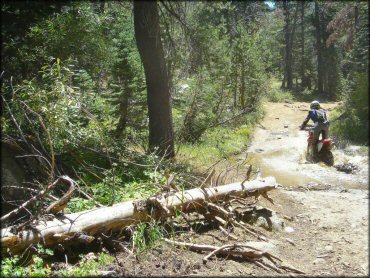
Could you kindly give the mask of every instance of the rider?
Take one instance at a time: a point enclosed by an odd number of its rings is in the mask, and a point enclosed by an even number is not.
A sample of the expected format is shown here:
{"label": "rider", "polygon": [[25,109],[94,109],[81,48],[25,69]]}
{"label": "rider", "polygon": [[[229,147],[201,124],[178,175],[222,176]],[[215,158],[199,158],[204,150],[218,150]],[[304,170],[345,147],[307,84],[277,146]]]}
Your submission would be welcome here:
{"label": "rider", "polygon": [[321,110],[320,104],[319,102],[315,100],[315,101],[311,102],[310,107],[311,109],[300,127],[301,130],[303,130],[310,119],[314,122],[313,143],[314,144],[313,153],[314,159],[317,160],[318,156],[318,151],[317,146],[320,134],[321,132],[322,134],[322,139],[327,139],[329,135],[329,128],[330,124],[328,120],[327,119],[326,113],[322,108]]}

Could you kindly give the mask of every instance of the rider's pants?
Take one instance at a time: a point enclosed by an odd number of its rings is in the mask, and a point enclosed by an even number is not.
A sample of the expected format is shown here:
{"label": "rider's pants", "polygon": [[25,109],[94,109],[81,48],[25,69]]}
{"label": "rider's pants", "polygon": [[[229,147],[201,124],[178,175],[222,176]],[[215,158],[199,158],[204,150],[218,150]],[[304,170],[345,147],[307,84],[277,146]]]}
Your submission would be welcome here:
{"label": "rider's pants", "polygon": [[329,122],[323,123],[316,122],[314,127],[313,138],[314,150],[314,154],[316,154],[318,153],[317,146],[320,134],[321,132],[322,136],[322,139],[327,139],[329,136]]}

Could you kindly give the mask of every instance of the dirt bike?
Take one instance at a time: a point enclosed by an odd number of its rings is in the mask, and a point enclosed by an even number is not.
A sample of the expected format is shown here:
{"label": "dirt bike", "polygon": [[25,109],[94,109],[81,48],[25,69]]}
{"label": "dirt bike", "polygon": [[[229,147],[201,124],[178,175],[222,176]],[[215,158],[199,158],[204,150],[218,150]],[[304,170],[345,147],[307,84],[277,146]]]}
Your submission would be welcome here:
{"label": "dirt bike", "polygon": [[[333,166],[334,164],[334,157],[332,152],[331,151],[335,143],[334,139],[329,138],[327,139],[323,139],[319,140],[317,145],[318,151],[318,155],[317,159],[320,161],[324,162],[325,164],[329,166]],[[314,161],[313,150],[314,146],[313,141],[313,128],[307,128],[309,136],[307,140],[308,143],[307,148],[306,159],[309,161]]]}

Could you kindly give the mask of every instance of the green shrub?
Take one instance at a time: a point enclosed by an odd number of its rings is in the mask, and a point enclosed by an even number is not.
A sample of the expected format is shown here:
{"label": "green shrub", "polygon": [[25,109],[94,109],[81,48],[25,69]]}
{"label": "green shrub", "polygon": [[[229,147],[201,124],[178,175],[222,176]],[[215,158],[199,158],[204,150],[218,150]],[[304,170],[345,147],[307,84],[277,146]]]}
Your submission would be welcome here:
{"label": "green shrub", "polygon": [[133,234],[131,243],[134,249],[139,253],[147,248],[148,248],[158,243],[163,236],[164,232],[164,231],[163,227],[154,220],[145,223],[141,223],[136,226],[136,229]]}
{"label": "green shrub", "polygon": [[48,266],[44,266],[44,258],[48,256],[53,256],[53,251],[49,249],[45,248],[40,244],[38,244],[34,247],[36,250],[36,254],[32,255],[31,262],[30,266],[17,266],[17,264],[20,259],[18,255],[8,258],[2,258],[1,265],[1,271],[0,276],[3,277],[44,277],[50,275],[51,270]]}
{"label": "green shrub", "polygon": [[85,255],[80,255],[81,260],[74,266],[70,266],[66,269],[59,271],[55,274],[56,276],[69,277],[78,277],[97,276],[99,270],[114,262],[114,257],[108,254],[102,252],[98,254],[97,258],[88,257]]}
{"label": "green shrub", "polygon": [[332,121],[331,130],[334,135],[340,138],[347,139],[353,142],[363,144],[369,144],[368,134],[369,126],[368,114],[369,110],[368,103],[368,77],[364,74],[358,74],[354,79],[354,83],[353,90],[347,94],[347,98],[344,101],[343,105],[338,108],[334,115],[336,114],[338,119],[333,119]]}

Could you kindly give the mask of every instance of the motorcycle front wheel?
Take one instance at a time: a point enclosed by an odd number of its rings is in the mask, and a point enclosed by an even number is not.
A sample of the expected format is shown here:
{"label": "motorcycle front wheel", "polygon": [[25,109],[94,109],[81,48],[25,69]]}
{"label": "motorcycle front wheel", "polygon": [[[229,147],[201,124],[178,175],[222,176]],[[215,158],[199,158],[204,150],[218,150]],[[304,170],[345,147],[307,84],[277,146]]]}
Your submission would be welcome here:
{"label": "motorcycle front wheel", "polygon": [[333,166],[334,164],[334,158],[333,153],[329,150],[327,150],[321,154],[320,157],[321,161],[322,161],[328,166]]}

